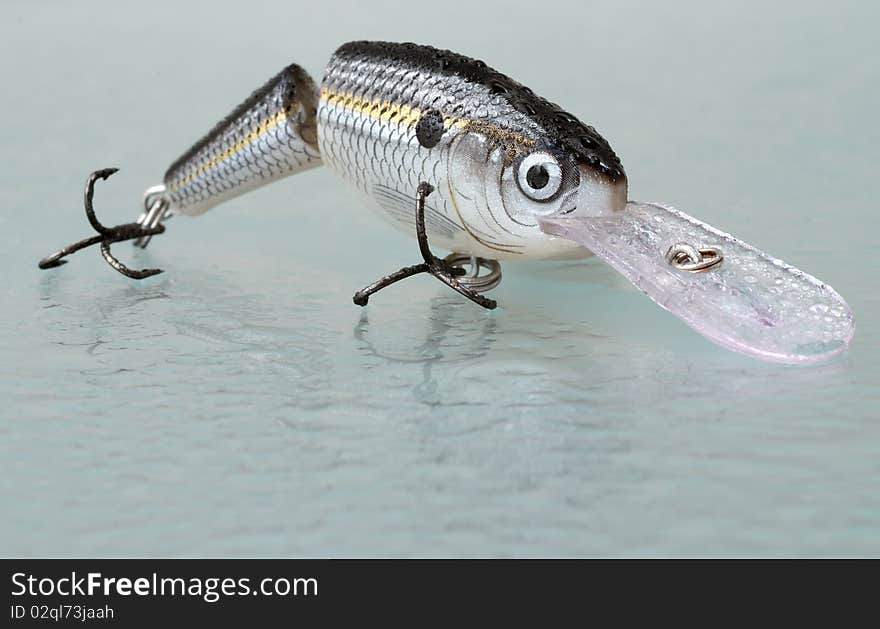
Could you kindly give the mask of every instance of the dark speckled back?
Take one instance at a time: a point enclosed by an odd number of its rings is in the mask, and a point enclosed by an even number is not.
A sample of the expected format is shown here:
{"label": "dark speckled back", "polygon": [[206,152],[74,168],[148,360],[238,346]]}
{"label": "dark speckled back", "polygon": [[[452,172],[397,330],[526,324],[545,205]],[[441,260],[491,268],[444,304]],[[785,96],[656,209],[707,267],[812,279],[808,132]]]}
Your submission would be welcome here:
{"label": "dark speckled back", "polygon": [[367,98],[381,97],[396,102],[405,102],[421,108],[435,108],[448,115],[464,115],[476,119],[487,119],[536,139],[547,139],[579,161],[589,164],[613,181],[625,177],[623,166],[609,144],[596,130],[524,86],[480,61],[446,50],[410,43],[357,41],[345,44],[336,51],[328,66],[323,85],[331,89]]}

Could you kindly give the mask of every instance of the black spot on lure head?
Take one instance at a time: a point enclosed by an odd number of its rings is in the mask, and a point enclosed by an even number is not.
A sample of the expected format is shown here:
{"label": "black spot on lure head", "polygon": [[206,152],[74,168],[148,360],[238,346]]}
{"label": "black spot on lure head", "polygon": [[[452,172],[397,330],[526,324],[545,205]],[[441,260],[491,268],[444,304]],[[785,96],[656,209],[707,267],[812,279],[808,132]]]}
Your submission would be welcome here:
{"label": "black spot on lure head", "polygon": [[420,118],[416,126],[416,136],[421,146],[425,148],[431,148],[437,145],[441,140],[444,130],[444,125],[443,118],[439,111],[432,109],[424,112]]}

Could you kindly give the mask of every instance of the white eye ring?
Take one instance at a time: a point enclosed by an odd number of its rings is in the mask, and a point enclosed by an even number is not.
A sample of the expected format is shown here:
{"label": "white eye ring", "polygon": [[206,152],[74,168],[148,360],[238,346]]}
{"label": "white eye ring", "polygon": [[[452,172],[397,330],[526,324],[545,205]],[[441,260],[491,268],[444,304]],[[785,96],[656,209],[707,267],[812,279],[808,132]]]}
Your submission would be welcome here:
{"label": "white eye ring", "polygon": [[551,198],[560,188],[562,181],[562,172],[558,162],[551,154],[544,152],[536,152],[528,155],[521,161],[517,171],[517,182],[523,193],[534,200],[541,201]]}

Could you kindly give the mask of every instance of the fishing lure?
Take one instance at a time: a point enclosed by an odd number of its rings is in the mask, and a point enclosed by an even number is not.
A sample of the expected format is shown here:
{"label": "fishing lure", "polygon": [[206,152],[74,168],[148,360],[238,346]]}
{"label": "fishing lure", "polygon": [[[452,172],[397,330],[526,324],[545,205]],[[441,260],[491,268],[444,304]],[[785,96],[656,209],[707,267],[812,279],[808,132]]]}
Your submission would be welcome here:
{"label": "fishing lure", "polygon": [[[141,248],[165,228],[163,222],[175,214],[197,215],[226,200],[280,178],[324,164],[361,195],[390,224],[417,237],[423,261],[382,278],[353,295],[355,304],[365,306],[372,294],[406,277],[427,272],[484,308],[496,308],[496,302],[480,294],[501,282],[500,260],[577,258],[595,254],[616,269],[656,302],[708,338],[729,349],[771,361],[809,364],[845,350],[854,333],[852,310],[832,288],[809,275],[663,203],[629,202],[625,169],[609,144],[595,129],[482,62],[444,50],[419,45],[360,41],[345,44],[333,54],[320,86],[298,65],[291,65],[267,82],[170,166],[161,185],[146,190],[143,215],[134,223],[105,228],[96,218],[92,205],[95,182],[111,175],[116,169],[97,170],[86,182],[85,212],[97,235],[74,244],[40,261],[40,268],[59,266],[67,254],[98,243],[104,258],[119,272],[137,279],[161,273],[160,269],[130,270],[110,253],[110,244],[132,238]],[[454,252],[443,259],[434,255],[429,244]]]}

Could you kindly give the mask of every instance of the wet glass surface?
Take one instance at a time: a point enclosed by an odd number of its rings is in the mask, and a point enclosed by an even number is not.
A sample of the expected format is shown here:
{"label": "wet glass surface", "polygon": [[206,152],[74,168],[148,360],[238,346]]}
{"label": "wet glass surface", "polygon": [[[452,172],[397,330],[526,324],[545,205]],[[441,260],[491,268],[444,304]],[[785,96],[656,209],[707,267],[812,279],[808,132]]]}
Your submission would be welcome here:
{"label": "wet glass surface", "polygon": [[[469,3],[431,16],[401,14],[382,2],[309,11],[296,4],[247,3],[211,3],[211,9],[157,1],[140,10],[109,3],[3,2],[0,6],[0,66],[4,78],[0,232],[0,554],[83,556],[379,556],[880,555],[880,406],[877,181],[880,75],[874,25],[880,15],[871,3],[705,8],[702,3],[560,5],[537,15],[532,4]],[[803,368],[766,364],[722,350],[698,336],[598,261],[505,263],[498,312],[484,312],[424,275],[379,293],[365,311],[352,305],[351,293],[386,272],[419,259],[415,242],[385,226],[323,169],[297,175],[193,218],[176,217],[144,253],[118,243],[113,251],[134,265],[164,267],[166,274],[138,283],[111,272],[95,250],[78,253],[63,269],[38,271],[38,258],[90,232],[81,209],[82,180],[94,168],[120,165],[122,171],[96,190],[97,213],[108,224],[134,219],[142,190],[158,181],[167,164],[265,79],[293,60],[317,76],[335,46],[355,38],[416,39],[480,57],[596,126],[624,159],[632,198],[669,202],[831,283],[853,306],[858,331],[851,351],[827,365]]]}

